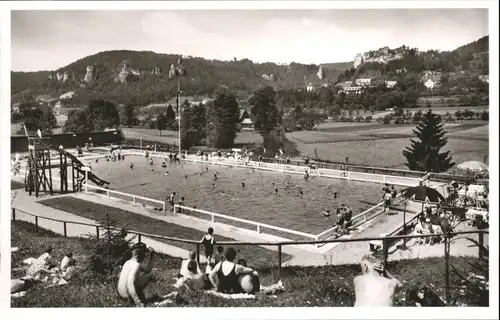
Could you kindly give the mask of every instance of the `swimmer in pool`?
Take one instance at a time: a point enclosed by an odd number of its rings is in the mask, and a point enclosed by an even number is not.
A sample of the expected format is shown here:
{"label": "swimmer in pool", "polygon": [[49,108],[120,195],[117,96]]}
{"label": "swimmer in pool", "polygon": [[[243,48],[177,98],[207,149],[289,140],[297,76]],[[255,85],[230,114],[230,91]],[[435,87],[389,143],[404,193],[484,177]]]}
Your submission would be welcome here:
{"label": "swimmer in pool", "polygon": [[302,197],[303,195],[303,191],[301,190],[299,190],[299,197]]}
{"label": "swimmer in pool", "polygon": [[215,187],[216,187],[216,183],[213,183],[212,186]]}
{"label": "swimmer in pool", "polygon": [[[132,163],[130,163],[130,169],[133,169],[134,168],[134,164]],[[109,160],[108,159],[108,161],[109,161]]]}
{"label": "swimmer in pool", "polygon": [[95,162],[98,163],[98,158],[97,159],[96,157]]}
{"label": "swimmer in pool", "polygon": [[276,187],[274,191],[277,196],[278,194],[278,189]]}
{"label": "swimmer in pool", "polygon": [[336,192],[333,193],[333,197],[335,200],[338,196],[338,193]]}
{"label": "swimmer in pool", "polygon": [[189,176],[185,175],[185,179],[188,179],[188,177]]}
{"label": "swimmer in pool", "polygon": [[153,160],[151,157],[149,160],[149,164],[152,165],[153,165]]}
{"label": "swimmer in pool", "polygon": [[170,175],[169,174],[169,171],[167,171],[163,174],[166,176]]}
{"label": "swimmer in pool", "polygon": [[327,211],[324,211],[321,213],[325,219],[325,221],[326,223],[331,215],[331,211],[329,210],[325,210]]}
{"label": "swimmer in pool", "polygon": [[217,181],[217,175],[218,174],[214,173],[214,181]]}
{"label": "swimmer in pool", "polygon": [[205,171],[208,172],[208,166],[205,166]]}
{"label": "swimmer in pool", "polygon": [[246,183],[242,182],[242,186],[244,189],[245,185],[245,184]]}

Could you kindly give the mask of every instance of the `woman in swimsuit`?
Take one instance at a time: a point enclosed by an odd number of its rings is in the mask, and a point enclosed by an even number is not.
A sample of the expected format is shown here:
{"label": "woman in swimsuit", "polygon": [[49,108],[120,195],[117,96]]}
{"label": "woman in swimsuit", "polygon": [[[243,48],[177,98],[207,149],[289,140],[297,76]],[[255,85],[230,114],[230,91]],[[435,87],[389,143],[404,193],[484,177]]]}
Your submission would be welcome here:
{"label": "woman in swimsuit", "polygon": [[212,270],[209,275],[209,279],[213,286],[218,292],[227,293],[241,293],[242,289],[238,279],[240,275],[248,274],[252,274],[257,277],[258,273],[252,269],[241,265],[234,262],[236,257],[236,251],[232,248],[228,248],[225,253],[225,261],[219,262]]}

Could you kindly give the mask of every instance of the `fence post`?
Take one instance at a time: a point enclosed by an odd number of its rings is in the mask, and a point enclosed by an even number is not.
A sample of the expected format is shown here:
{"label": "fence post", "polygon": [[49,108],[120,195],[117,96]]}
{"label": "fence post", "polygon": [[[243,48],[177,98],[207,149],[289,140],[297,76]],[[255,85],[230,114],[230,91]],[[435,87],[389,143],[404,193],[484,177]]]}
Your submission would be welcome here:
{"label": "fence post", "polygon": [[63,224],[64,230],[64,237],[67,237],[67,224],[64,220]]}
{"label": "fence post", "polygon": [[212,213],[211,217],[212,219],[211,218],[212,223],[215,223],[215,217]]}
{"label": "fence post", "polygon": [[97,239],[100,239],[99,228],[99,226],[96,226],[96,235]]}
{"label": "fence post", "polygon": [[38,216],[35,216],[35,222],[36,230],[38,230]]}
{"label": "fence post", "polygon": [[484,249],[483,251],[484,243],[484,234],[483,232],[479,232],[478,234],[479,240],[479,258],[481,261],[484,257]]}
{"label": "fence post", "polygon": [[282,258],[282,245],[280,244],[278,244],[278,279],[276,280],[279,280],[281,276],[281,272]]}
{"label": "fence post", "polygon": [[388,268],[387,267],[388,255],[389,246],[389,242],[387,238],[384,238],[382,242],[383,242],[383,259],[384,269]]}
{"label": "fence post", "polygon": [[[200,243],[197,243],[196,246],[196,260],[199,265],[200,263]],[[209,261],[208,263],[210,263]]]}
{"label": "fence post", "polygon": [[138,236],[138,242],[141,243],[142,243],[142,234],[139,233]]}
{"label": "fence post", "polygon": [[14,222],[16,219],[16,212],[14,208],[12,208],[12,218]]}
{"label": "fence post", "polygon": [[447,305],[449,302],[449,254],[450,250],[449,249],[450,245],[449,240],[448,233],[445,233],[444,238],[444,247],[445,253],[444,251],[445,257],[445,301]]}
{"label": "fence post", "polygon": [[261,232],[260,227],[260,225],[257,225],[257,231],[260,235]]}

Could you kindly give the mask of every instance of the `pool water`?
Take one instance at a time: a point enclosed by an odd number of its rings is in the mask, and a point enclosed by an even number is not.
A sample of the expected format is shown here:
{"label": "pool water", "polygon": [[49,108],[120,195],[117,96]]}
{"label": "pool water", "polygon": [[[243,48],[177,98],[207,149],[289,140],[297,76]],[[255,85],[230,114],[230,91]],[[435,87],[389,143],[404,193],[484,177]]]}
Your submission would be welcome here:
{"label": "pool water", "polygon": [[[172,192],[176,191],[176,202],[185,197],[185,205],[223,214],[299,231],[317,234],[331,227],[333,223],[319,214],[325,210],[334,211],[340,204],[345,203],[353,209],[353,216],[380,202],[382,197],[382,185],[366,182],[360,182],[318,177],[312,177],[307,181],[300,175],[294,175],[241,168],[234,168],[186,162],[179,164],[172,164],[167,161],[167,168],[162,168],[162,159],[154,159],[152,166],[144,156],[127,156],[124,161],[107,161],[101,158],[98,163],[92,162],[92,171],[100,178],[110,182],[111,189],[160,200]],[[338,193],[337,199],[332,196],[334,192]],[[130,168],[132,162],[134,167]]]}

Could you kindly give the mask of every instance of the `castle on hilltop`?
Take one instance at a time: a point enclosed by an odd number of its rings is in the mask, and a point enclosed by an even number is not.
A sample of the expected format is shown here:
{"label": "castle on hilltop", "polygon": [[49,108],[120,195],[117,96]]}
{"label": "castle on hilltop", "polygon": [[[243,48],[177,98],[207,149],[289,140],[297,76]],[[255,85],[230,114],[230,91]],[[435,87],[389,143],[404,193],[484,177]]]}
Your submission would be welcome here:
{"label": "castle on hilltop", "polygon": [[[408,54],[411,49],[404,45],[395,49],[391,49],[387,46],[379,49],[366,52],[362,54],[357,54],[354,59],[353,66],[354,68],[358,68],[362,64],[371,62],[374,63],[380,63],[385,64],[393,60],[399,60],[404,58],[404,56]],[[416,48],[412,50],[417,50]]]}

